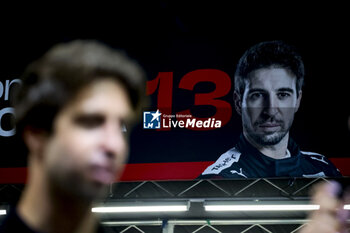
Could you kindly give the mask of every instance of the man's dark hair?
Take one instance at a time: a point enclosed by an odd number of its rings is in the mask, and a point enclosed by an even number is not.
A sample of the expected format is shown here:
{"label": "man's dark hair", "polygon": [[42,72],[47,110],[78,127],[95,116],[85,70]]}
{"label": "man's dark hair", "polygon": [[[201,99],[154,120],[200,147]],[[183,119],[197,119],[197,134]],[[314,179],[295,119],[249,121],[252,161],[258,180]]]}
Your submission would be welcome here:
{"label": "man's dark hair", "polygon": [[51,132],[53,121],[59,111],[83,88],[100,78],[113,78],[124,86],[131,101],[133,109],[137,112],[140,108],[141,102],[144,96],[145,86],[145,74],[141,67],[134,61],[129,58],[122,52],[112,49],[101,43],[96,41],[89,41],[77,40],[67,43],[59,44],[50,49],[43,57],[29,65],[22,76],[22,85],[14,99],[14,104],[16,116],[17,133],[21,134],[25,126],[29,126],[33,128]]}
{"label": "man's dark hair", "polygon": [[235,88],[235,92],[242,96],[245,88],[245,81],[249,76],[252,71],[263,68],[283,68],[292,73],[297,78],[296,84],[297,96],[302,87],[304,80],[304,65],[301,57],[296,51],[293,47],[287,44],[282,41],[269,41],[265,42],[262,42],[255,45],[247,50],[240,59],[236,69],[234,82]]}

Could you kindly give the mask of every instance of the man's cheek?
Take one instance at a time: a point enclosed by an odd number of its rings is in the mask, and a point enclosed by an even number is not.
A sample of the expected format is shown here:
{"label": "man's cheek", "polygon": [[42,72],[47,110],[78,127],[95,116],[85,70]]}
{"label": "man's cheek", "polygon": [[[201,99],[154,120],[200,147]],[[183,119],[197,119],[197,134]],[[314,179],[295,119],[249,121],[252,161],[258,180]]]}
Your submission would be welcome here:
{"label": "man's cheek", "polygon": [[293,121],[295,112],[295,108],[286,108],[282,113],[282,118],[284,121],[285,122],[289,122]]}
{"label": "man's cheek", "polygon": [[86,132],[86,130],[78,130],[76,131],[71,133],[67,138],[67,142],[66,143],[72,148],[77,147],[79,147],[74,149],[90,147],[95,141],[95,144],[99,137],[90,132]]}
{"label": "man's cheek", "polygon": [[115,166],[116,166],[116,173],[115,175],[116,179],[120,179],[119,178],[122,174],[124,170],[126,162],[127,162],[126,159],[126,157],[122,158],[121,159],[120,157],[119,162],[117,158],[117,162]]}
{"label": "man's cheek", "polygon": [[247,123],[253,127],[256,126],[257,122],[259,121],[259,117],[260,115],[255,112],[250,112],[250,113],[246,115],[246,119],[245,119]]}

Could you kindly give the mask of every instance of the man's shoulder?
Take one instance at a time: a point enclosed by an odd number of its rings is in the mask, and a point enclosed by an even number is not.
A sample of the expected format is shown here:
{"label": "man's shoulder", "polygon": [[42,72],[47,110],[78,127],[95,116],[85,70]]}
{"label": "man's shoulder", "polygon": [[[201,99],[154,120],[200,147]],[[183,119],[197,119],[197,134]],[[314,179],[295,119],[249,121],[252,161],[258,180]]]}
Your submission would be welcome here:
{"label": "man's shoulder", "polygon": [[[0,233],[41,233],[36,231],[35,231],[28,226],[20,217],[17,212],[15,208],[11,208],[8,214],[4,220],[0,222]],[[110,233],[114,232],[109,228],[105,226],[100,223],[98,226],[97,233]]]}
{"label": "man's shoulder", "polygon": [[326,165],[328,165],[330,164],[330,160],[324,155],[319,153],[306,151],[300,151],[301,154],[307,159],[313,161],[317,163],[322,163]]}
{"label": "man's shoulder", "polygon": [[340,172],[332,162],[324,155],[319,153],[313,152],[304,151],[300,151],[301,155],[313,165],[318,167],[324,171],[326,176],[342,176]]}
{"label": "man's shoulder", "polygon": [[3,221],[0,226],[0,233],[11,233],[15,232],[28,233],[39,233],[29,228],[18,215],[16,210],[15,208],[11,208],[8,215],[7,216]]}
{"label": "man's shoulder", "polygon": [[202,174],[202,176],[215,175],[217,175],[225,169],[226,169],[232,166],[232,164],[238,162],[240,158],[241,154],[241,153],[235,146],[224,153],[211,165],[206,168]]}

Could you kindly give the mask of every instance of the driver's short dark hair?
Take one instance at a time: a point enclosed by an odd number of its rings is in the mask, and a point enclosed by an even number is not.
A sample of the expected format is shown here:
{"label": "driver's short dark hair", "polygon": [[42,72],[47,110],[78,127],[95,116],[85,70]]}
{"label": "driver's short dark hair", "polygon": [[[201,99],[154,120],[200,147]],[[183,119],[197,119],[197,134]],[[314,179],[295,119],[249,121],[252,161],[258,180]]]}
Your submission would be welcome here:
{"label": "driver's short dark hair", "polygon": [[301,57],[297,52],[295,48],[289,45],[282,41],[268,41],[259,43],[253,46],[246,51],[240,59],[237,66],[235,74],[234,82],[235,88],[235,92],[242,96],[245,89],[245,80],[248,79],[250,72],[263,68],[283,68],[290,72],[295,76],[297,80],[296,85],[297,95],[302,88],[304,80],[304,64]]}

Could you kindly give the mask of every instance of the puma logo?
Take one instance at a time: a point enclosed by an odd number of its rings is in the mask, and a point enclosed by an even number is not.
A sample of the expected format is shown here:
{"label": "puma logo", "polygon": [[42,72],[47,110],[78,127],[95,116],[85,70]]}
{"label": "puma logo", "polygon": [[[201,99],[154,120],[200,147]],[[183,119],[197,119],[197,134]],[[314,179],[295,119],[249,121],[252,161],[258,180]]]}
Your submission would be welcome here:
{"label": "puma logo", "polygon": [[249,178],[247,176],[243,174],[242,168],[240,168],[240,172],[239,172],[235,170],[233,170],[229,171],[233,174],[237,174],[246,178]]}

